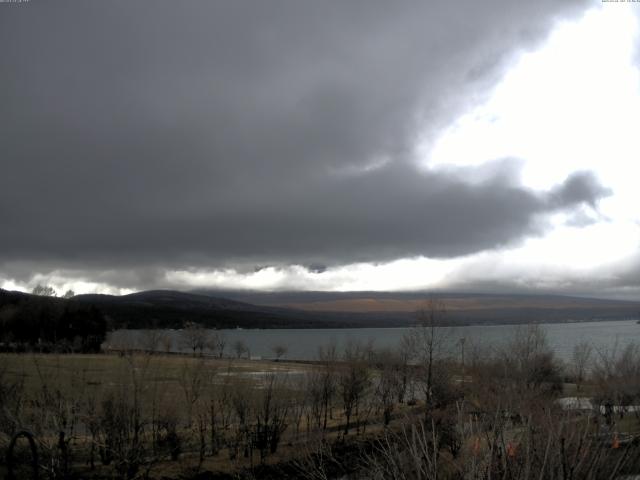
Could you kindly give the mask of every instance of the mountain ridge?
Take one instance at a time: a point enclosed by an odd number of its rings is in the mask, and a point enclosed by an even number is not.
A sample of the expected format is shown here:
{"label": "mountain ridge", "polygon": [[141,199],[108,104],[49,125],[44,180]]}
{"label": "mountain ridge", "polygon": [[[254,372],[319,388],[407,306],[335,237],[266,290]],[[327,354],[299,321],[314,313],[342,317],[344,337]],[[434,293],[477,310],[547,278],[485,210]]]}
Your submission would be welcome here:
{"label": "mountain ridge", "polygon": [[[125,295],[83,294],[67,299],[52,297],[39,297],[28,293],[0,290],[0,317],[10,314],[11,305],[22,304],[48,305],[52,308],[64,308],[69,305],[79,305],[98,308],[108,320],[110,329],[125,328],[182,328],[189,323],[197,323],[210,328],[324,328],[403,327],[416,323],[416,312],[430,295],[424,292],[257,292],[150,290]],[[446,317],[442,321],[454,324],[481,324],[550,323],[574,321],[637,319],[640,315],[640,302],[574,297],[554,295],[443,293],[436,296],[446,304]]]}

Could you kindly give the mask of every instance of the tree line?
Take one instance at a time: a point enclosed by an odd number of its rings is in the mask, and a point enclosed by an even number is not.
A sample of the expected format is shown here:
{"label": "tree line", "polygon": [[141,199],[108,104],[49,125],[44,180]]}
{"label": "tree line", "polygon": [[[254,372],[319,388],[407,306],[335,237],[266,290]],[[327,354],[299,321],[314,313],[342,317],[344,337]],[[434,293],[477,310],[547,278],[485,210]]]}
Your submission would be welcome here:
{"label": "tree line", "polygon": [[[83,305],[64,298],[55,298],[47,292],[35,295],[19,294],[0,291],[0,351],[22,352],[27,351],[52,352],[98,352],[107,334],[107,320],[99,309],[91,305]],[[38,286],[34,291],[39,292],[45,287]]]}

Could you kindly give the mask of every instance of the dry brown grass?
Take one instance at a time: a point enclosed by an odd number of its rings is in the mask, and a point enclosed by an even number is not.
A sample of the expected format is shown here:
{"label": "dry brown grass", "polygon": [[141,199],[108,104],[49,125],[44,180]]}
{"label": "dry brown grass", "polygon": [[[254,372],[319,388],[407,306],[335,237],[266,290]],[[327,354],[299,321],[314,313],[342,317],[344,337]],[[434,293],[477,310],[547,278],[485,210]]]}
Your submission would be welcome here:
{"label": "dry brown grass", "polygon": [[[55,382],[57,387],[64,389],[77,387],[80,381],[89,389],[104,386],[117,386],[127,377],[126,371],[129,367],[126,359],[116,354],[15,354],[1,353],[0,358],[7,380],[23,380],[28,393],[41,387],[42,381]],[[161,384],[162,388],[172,392],[179,387],[179,380],[184,371],[200,362],[204,362],[205,368],[213,370],[220,374],[249,379],[256,375],[273,372],[305,372],[315,367],[311,365],[282,361],[277,362],[264,360],[222,359],[181,355],[172,355],[156,354],[152,355],[134,354],[132,358],[136,368],[142,368],[143,364],[149,363],[150,373],[148,380]]]}

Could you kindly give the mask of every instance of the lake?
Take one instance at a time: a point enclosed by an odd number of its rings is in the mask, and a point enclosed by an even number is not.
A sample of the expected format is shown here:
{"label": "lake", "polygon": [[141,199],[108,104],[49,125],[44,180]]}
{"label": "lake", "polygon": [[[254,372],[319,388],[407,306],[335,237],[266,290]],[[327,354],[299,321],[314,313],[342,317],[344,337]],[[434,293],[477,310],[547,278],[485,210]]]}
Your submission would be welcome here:
{"label": "lake", "polygon": [[[238,329],[216,330],[226,336],[226,355],[232,355],[232,344],[238,340],[245,341],[253,358],[274,358],[273,347],[281,344],[287,348],[286,359],[311,360],[316,358],[319,347],[334,343],[341,349],[350,341],[371,342],[375,348],[396,348],[410,328],[361,328],[357,329]],[[559,358],[570,361],[574,345],[584,341],[591,343],[596,350],[622,348],[634,341],[640,343],[640,325],[634,320],[549,324],[541,324],[546,333],[549,344]],[[470,352],[474,344],[489,348],[502,346],[513,337],[517,329],[524,326],[512,325],[477,325],[479,326],[442,327],[448,347],[452,355],[459,352],[460,339],[464,338],[467,351]],[[110,334],[105,346],[137,348],[148,334],[146,330],[117,330]],[[184,346],[182,330],[164,330],[161,332],[171,339],[171,351],[186,352],[190,350]]]}

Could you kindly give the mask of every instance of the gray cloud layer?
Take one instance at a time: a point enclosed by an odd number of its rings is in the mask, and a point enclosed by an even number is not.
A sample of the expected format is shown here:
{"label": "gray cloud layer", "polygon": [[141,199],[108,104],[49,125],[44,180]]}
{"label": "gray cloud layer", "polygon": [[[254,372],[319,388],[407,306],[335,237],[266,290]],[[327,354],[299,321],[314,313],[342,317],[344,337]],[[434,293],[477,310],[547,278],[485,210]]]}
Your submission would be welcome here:
{"label": "gray cloud layer", "polygon": [[436,132],[468,104],[479,99],[519,49],[531,47],[543,38],[558,17],[572,15],[584,8],[585,1],[488,2],[342,2],[56,1],[33,0],[27,4],[0,5],[0,70],[2,74],[0,132],[2,139],[0,190],[0,265],[59,265],[165,267],[271,262],[315,264],[384,260],[415,255],[450,257],[505,245],[542,230],[544,214],[594,204],[607,193],[589,173],[578,173],[550,192],[530,192],[499,173],[482,182],[467,182],[459,173],[419,171],[412,163],[412,146],[419,131]]}

